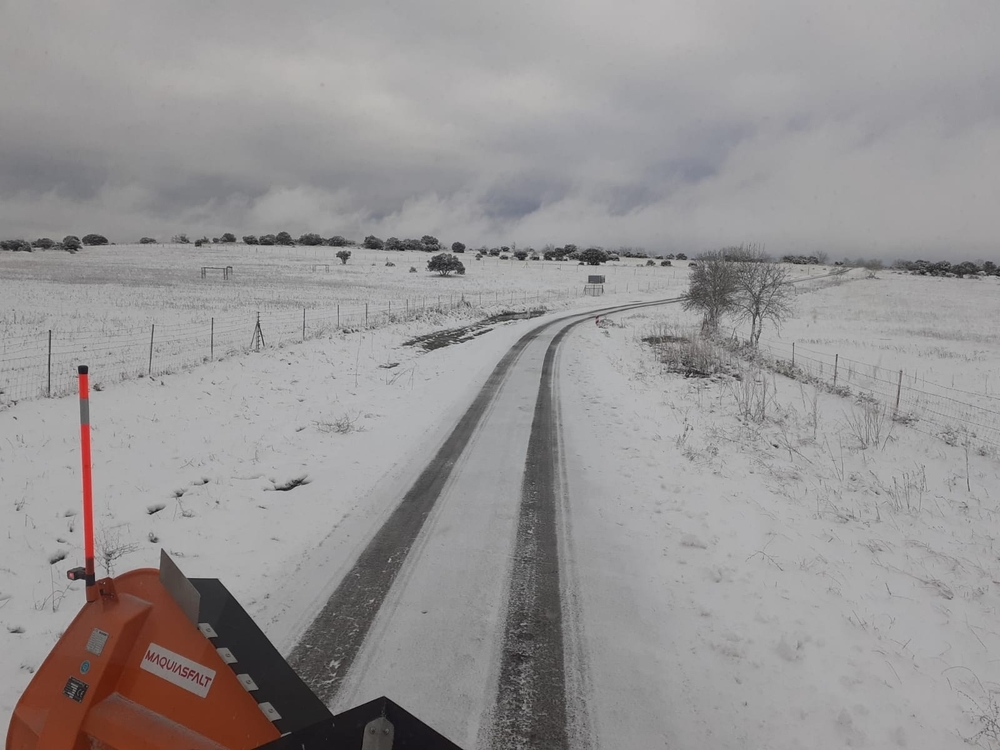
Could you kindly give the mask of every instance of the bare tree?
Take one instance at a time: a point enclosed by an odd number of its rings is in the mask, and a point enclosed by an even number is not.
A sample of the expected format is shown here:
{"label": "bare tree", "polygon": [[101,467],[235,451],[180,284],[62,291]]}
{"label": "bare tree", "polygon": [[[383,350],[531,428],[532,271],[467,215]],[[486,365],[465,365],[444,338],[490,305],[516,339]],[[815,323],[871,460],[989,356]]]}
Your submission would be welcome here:
{"label": "bare tree", "polygon": [[736,290],[733,296],[733,311],[738,320],[751,323],[750,342],[755,348],[759,341],[764,323],[771,322],[777,327],[791,315],[793,294],[789,283],[789,275],[787,269],[774,262],[759,250],[753,248],[744,251],[734,273]]}
{"label": "bare tree", "polygon": [[727,260],[724,251],[714,251],[698,255],[698,264],[690,273],[689,289],[682,303],[685,310],[697,310],[703,314],[702,332],[705,336],[717,333],[722,316],[734,309],[737,287],[736,264]]}

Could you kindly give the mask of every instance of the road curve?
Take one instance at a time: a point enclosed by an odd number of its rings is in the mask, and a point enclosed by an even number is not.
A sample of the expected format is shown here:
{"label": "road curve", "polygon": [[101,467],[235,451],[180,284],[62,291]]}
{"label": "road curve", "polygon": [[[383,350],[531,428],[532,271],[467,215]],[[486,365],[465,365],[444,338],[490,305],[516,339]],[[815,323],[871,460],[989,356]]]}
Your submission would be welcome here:
{"label": "road curve", "polygon": [[465,746],[527,746],[568,747],[556,509],[559,488],[557,400],[554,396],[554,364],[559,345],[570,328],[605,314],[680,301],[674,298],[616,306],[561,317],[532,328],[505,354],[443,444],[357,558],[288,657],[291,665],[323,700],[339,708],[385,693]]}

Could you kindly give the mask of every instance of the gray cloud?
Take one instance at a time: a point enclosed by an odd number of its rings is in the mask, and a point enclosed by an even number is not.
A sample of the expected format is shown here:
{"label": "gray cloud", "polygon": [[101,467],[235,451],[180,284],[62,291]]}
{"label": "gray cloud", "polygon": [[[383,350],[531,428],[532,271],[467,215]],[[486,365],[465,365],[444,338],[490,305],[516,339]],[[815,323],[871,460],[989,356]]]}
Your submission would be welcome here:
{"label": "gray cloud", "polygon": [[1000,5],[975,1],[884,0],[878,4],[651,0],[514,0],[498,5],[445,0],[281,4],[266,2],[17,3],[0,1],[0,235],[27,237],[101,231],[122,242],[150,234],[288,231],[409,236],[427,233],[472,244],[569,242],[695,250],[753,239],[780,253],[816,248],[853,255],[994,254],[994,219],[1000,187],[1000,55],[993,35],[1000,26]]}

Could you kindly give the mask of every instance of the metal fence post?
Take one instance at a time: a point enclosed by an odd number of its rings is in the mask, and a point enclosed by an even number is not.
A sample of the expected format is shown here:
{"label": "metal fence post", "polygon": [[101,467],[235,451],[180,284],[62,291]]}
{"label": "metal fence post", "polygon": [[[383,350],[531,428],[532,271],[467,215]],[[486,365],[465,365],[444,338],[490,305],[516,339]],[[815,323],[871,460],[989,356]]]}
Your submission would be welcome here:
{"label": "metal fence post", "polygon": [[48,376],[47,395],[51,398],[51,385],[52,363],[52,332],[51,328],[48,332],[48,365],[47,363]]}
{"label": "metal fence post", "polygon": [[791,365],[794,369],[795,363],[795,344],[796,343],[792,342],[792,356]]}
{"label": "metal fence post", "polygon": [[836,387],[838,373],[839,357],[839,353],[835,355],[835,364],[833,380],[833,386]]}
{"label": "metal fence post", "polygon": [[899,405],[901,392],[901,387],[903,372],[902,368],[899,372],[897,387],[897,391],[895,403],[894,412],[898,412]]}
{"label": "metal fence post", "polygon": [[340,327],[340,306],[338,303],[337,308],[337,329],[341,328]]}
{"label": "metal fence post", "polygon": [[155,323],[153,323],[151,329],[150,345],[149,356],[149,375],[151,375],[152,364],[153,350],[153,344],[155,329]]}
{"label": "metal fence post", "polygon": [[304,343],[306,334],[306,309],[304,306],[303,310],[302,333],[302,339]]}
{"label": "metal fence post", "polygon": [[214,362],[214,317],[211,318],[210,343],[210,359]]}

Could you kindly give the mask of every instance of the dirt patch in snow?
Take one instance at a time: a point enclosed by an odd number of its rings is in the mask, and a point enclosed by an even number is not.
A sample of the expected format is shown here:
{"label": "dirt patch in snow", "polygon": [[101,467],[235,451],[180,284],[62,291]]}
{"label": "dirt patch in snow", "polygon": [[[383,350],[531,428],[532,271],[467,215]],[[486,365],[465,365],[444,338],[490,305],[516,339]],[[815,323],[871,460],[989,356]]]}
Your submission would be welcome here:
{"label": "dirt patch in snow", "polygon": [[418,346],[427,351],[431,351],[451,345],[463,343],[472,340],[476,337],[490,332],[496,324],[518,320],[531,319],[542,315],[546,312],[543,308],[524,311],[507,311],[488,317],[470,325],[433,332],[416,337],[404,342],[404,346]]}

